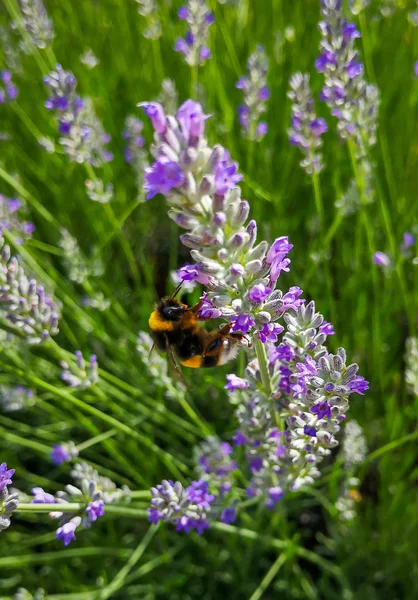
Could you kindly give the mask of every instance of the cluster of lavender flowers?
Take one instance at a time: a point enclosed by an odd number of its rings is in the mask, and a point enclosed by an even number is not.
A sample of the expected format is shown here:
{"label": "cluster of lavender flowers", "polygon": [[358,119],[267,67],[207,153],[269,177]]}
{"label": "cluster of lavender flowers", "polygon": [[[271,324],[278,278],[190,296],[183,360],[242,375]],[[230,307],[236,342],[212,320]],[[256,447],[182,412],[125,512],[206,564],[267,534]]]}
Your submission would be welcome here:
{"label": "cluster of lavender flowers", "polygon": [[12,477],[15,473],[15,469],[8,469],[7,464],[3,462],[0,466],[0,532],[8,528],[11,522],[10,519],[11,515],[16,509],[18,505],[18,493],[9,493],[7,486],[12,485]]}
{"label": "cluster of lavender flowers", "polygon": [[238,107],[238,112],[239,122],[242,127],[244,135],[251,140],[260,140],[267,133],[268,129],[267,122],[259,120],[261,115],[266,111],[266,102],[270,96],[270,92],[267,86],[268,61],[263,47],[258,45],[256,50],[249,58],[247,64],[248,77],[241,77],[236,84],[237,88],[242,90],[244,95],[244,103]]}
{"label": "cluster of lavender flowers", "polygon": [[151,119],[155,132],[152,153],[156,160],[145,172],[145,188],[148,200],[160,192],[166,197],[170,206],[169,216],[181,227],[189,231],[180,237],[182,243],[191,249],[191,254],[196,263],[182,267],[181,278],[185,281],[199,280],[209,287],[209,291],[200,313],[203,318],[224,317],[232,324],[232,331],[246,334],[255,327],[259,338],[265,341],[275,341],[282,328],[275,323],[284,312],[302,304],[300,288],[293,287],[285,294],[275,288],[281,272],[289,270],[290,260],[287,256],[292,247],[286,236],[276,239],[270,247],[266,241],[256,244],[257,224],[253,219],[248,222],[249,203],[241,199],[240,188],[236,185],[242,178],[235,163],[231,160],[228,152],[220,144],[210,149],[204,136],[205,121],[207,117],[198,103],[188,100],[179,109],[175,118],[171,116],[166,117],[160,104],[143,102],[145,112]]}
{"label": "cluster of lavender flowers", "polygon": [[[249,362],[244,379],[229,375],[227,387],[237,407],[238,430],[234,438],[235,444],[244,446],[251,481],[246,491],[249,496],[264,498],[271,508],[284,494],[310,484],[320,475],[318,465],[338,444],[336,437],[349,406],[349,396],[353,393],[363,394],[369,384],[357,374],[357,364],[346,365],[346,353],[341,347],[335,355],[329,353],[323,343],[334,330],[315,309],[313,301],[306,305],[300,288],[292,287],[286,294],[275,287],[282,271],[289,271],[291,245],[286,235],[276,239],[270,247],[266,241],[256,244],[256,221],[246,224],[249,214],[249,203],[241,199],[238,183],[241,178],[227,151],[222,146],[208,147],[204,134],[206,116],[198,103],[188,100],[179,109],[175,117],[165,115],[161,106],[155,103],[144,104],[144,110],[151,120],[155,131],[152,151],[155,161],[145,173],[145,187],[149,199],[158,193],[165,195],[170,207],[169,216],[188,232],[179,238],[191,251],[195,264],[185,265],[180,272],[184,281],[198,280],[208,288],[201,311],[202,318],[222,317],[231,323],[232,331],[246,334],[256,342],[257,358]],[[150,521],[166,520],[176,524],[177,529],[195,529],[200,533],[206,528],[222,496],[222,485],[216,486],[212,480],[201,478],[185,490],[180,483],[164,482],[152,490]],[[201,466],[209,468],[226,456],[218,449],[213,451],[213,462],[206,452]],[[286,329],[276,321],[284,319]],[[284,332],[282,340],[277,339]]]}
{"label": "cluster of lavender flowers", "polygon": [[58,444],[54,445],[49,455],[53,464],[57,465],[61,465],[65,462],[70,462],[79,455],[78,450],[73,441]]}
{"label": "cluster of lavender flowers", "polygon": [[133,116],[128,116],[125,121],[125,127],[122,133],[122,136],[126,142],[126,145],[124,151],[124,156],[127,163],[134,165],[138,161],[139,155],[143,155],[142,149],[145,142],[144,138],[141,134],[143,128],[143,124],[140,120]]}
{"label": "cluster of lavender flowers", "polygon": [[0,25],[0,45],[2,49],[6,67],[11,71],[15,73],[22,73],[22,66],[20,52],[18,45],[15,40],[13,29],[7,25]]}
{"label": "cluster of lavender flowers", "polygon": [[361,500],[361,495],[359,491],[360,481],[355,475],[358,467],[365,459],[367,452],[367,446],[365,437],[362,429],[356,420],[351,420],[346,424],[342,448],[342,458],[344,462],[344,479],[342,492],[335,505],[338,511],[340,520],[346,523],[353,520],[357,514],[356,506]]}
{"label": "cluster of lavender flowers", "polygon": [[227,442],[221,442],[215,437],[208,437],[197,451],[197,470],[199,474],[199,479],[194,481],[185,489],[180,482],[164,481],[151,489],[152,500],[149,512],[149,520],[155,524],[161,521],[173,523],[178,531],[188,532],[194,530],[201,534],[210,527],[210,522],[219,520],[225,523],[233,523],[236,519],[235,502],[230,500],[231,482],[231,475],[237,467],[236,463],[231,459],[232,447]]}
{"label": "cluster of lavender flowers", "polygon": [[21,385],[18,385],[13,387],[0,386],[0,407],[6,412],[13,412],[25,409],[34,403],[34,391]]}
{"label": "cluster of lavender flowers", "polygon": [[412,337],[407,340],[406,347],[405,364],[406,362],[405,378],[408,390],[412,394],[418,397],[418,338]]}
{"label": "cluster of lavender flowers", "polygon": [[5,245],[0,237],[0,315],[20,329],[28,344],[38,344],[52,336],[58,334],[58,318],[60,311],[60,305],[45,293],[43,286],[37,284],[35,279],[28,279],[23,269],[19,264],[17,258],[11,255],[9,246]]}
{"label": "cluster of lavender flowers", "polygon": [[321,0],[321,15],[323,19],[318,25],[322,36],[321,45],[321,54],[315,64],[318,71],[324,74],[325,84],[321,93],[321,99],[325,101],[331,110],[332,115],[338,118],[338,129],[340,136],[344,139],[354,139],[358,156],[364,157],[369,147],[375,143],[376,136],[379,96],[377,87],[366,82],[364,78],[364,65],[360,62],[358,52],[355,47],[355,40],[361,36],[355,25],[342,17],[342,0]]}
{"label": "cluster of lavender flowers", "polygon": [[290,84],[291,90],[287,95],[292,101],[291,129],[288,132],[291,144],[300,148],[305,157],[300,164],[308,174],[317,173],[323,169],[322,155],[318,150],[322,147],[323,143],[321,137],[328,129],[327,125],[324,119],[316,116],[314,108],[314,101],[312,97],[311,92],[308,74],[297,73],[290,78]]}
{"label": "cluster of lavender flowers", "polygon": [[54,112],[59,124],[58,130],[61,135],[60,143],[71,160],[80,163],[88,163],[96,167],[112,160],[113,155],[105,146],[110,140],[110,136],[105,132],[101,123],[96,115],[90,98],[82,98],[76,94],[77,81],[72,72],[64,70],[61,65],[57,65],[55,70],[44,78],[44,82],[48,89],[50,94],[45,104],[46,109]]}
{"label": "cluster of lavender flowers", "polygon": [[12,76],[10,71],[4,70],[0,72],[0,104],[2,104],[15,100],[18,94],[18,89],[12,80]]}
{"label": "cluster of lavender flowers", "polygon": [[143,122],[133,116],[128,116],[125,121],[125,127],[122,133],[122,135],[126,142],[124,153],[125,161],[133,167],[136,175],[136,183],[138,191],[138,200],[143,200],[144,169],[148,166],[146,154],[143,148],[145,142],[144,138],[141,134],[143,127]]}
{"label": "cluster of lavender flowers", "polygon": [[269,345],[269,375],[271,383],[271,397],[260,391],[261,374],[257,361],[249,363],[244,380],[230,374],[227,389],[238,396],[237,415],[239,426],[234,442],[245,447],[249,470],[253,475],[247,494],[267,497],[267,505],[271,506],[287,491],[294,491],[313,482],[320,474],[318,465],[338,444],[336,437],[349,406],[349,396],[353,393],[363,394],[368,385],[364,378],[357,375],[358,366],[354,364],[347,366],[345,352],[341,347],[335,355],[328,353],[324,345],[326,338],[334,333],[332,328],[315,309],[315,303],[311,302],[283,315],[287,328],[280,344]]}
{"label": "cluster of lavender flowers", "polygon": [[80,350],[75,352],[76,364],[69,364],[64,361],[60,362],[63,369],[61,376],[61,379],[70,386],[74,388],[87,389],[99,381],[97,356],[93,355],[90,355],[87,365]]}
{"label": "cluster of lavender flowers", "polygon": [[[79,487],[70,484],[65,487],[65,491],[58,491],[55,497],[38,487],[32,490],[33,495],[32,504],[56,504],[57,510],[50,513],[51,518],[59,520],[59,526],[56,533],[56,540],[61,539],[66,546],[76,539],[75,532],[78,527],[87,528],[100,517],[104,515],[105,505],[130,499],[130,492],[129,488],[118,489],[112,481],[99,475],[91,466],[85,463],[76,463],[71,475]],[[81,509],[75,513],[59,511],[60,507],[68,503],[77,503],[82,505]]]}
{"label": "cluster of lavender flowers", "polygon": [[36,228],[33,223],[20,219],[18,213],[23,204],[16,198],[9,198],[2,194],[0,194],[0,234],[1,236],[3,231],[9,231],[14,237],[14,242],[19,245],[23,244],[24,240],[30,237]]}
{"label": "cluster of lavender flowers", "polygon": [[101,276],[104,271],[103,261],[98,258],[93,259],[87,259],[82,252],[76,238],[71,235],[66,229],[62,228],[60,232],[61,236],[58,242],[63,251],[63,263],[69,278],[73,281],[79,284],[85,283],[89,277],[94,277]]}
{"label": "cluster of lavender flowers", "polygon": [[138,9],[138,13],[146,19],[147,27],[143,33],[145,38],[154,40],[158,39],[161,35],[161,24],[158,12],[158,8],[155,0],[135,0],[139,5]]}
{"label": "cluster of lavender flowers", "polygon": [[21,24],[28,34],[30,43],[27,43],[26,40],[22,40],[21,47],[25,53],[32,54],[35,48],[44,49],[50,45],[54,37],[54,29],[53,24],[47,13],[42,0],[18,0],[21,13]]}
{"label": "cluster of lavender flowers", "polygon": [[197,66],[203,63],[211,57],[211,51],[207,45],[209,34],[209,26],[213,24],[215,20],[213,15],[208,8],[206,0],[188,0],[187,6],[182,6],[178,12],[179,19],[186,21],[188,25],[188,30],[184,38],[177,38],[174,49],[184,55],[186,63],[191,66]]}

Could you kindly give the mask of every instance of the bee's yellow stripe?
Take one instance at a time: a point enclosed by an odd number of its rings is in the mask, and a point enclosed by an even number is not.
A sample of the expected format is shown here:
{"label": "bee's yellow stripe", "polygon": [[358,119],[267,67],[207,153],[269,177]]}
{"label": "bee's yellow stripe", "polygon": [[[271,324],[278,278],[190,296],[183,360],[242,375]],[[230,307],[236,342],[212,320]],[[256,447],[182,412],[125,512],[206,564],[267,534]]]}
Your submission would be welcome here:
{"label": "bee's yellow stripe", "polygon": [[192,357],[191,358],[181,362],[182,365],[191,368],[200,368],[202,365],[202,357],[201,355],[197,355]]}
{"label": "bee's yellow stripe", "polygon": [[161,317],[157,311],[153,311],[149,319],[149,326],[151,330],[156,331],[169,331],[173,329],[173,322],[165,320]]}

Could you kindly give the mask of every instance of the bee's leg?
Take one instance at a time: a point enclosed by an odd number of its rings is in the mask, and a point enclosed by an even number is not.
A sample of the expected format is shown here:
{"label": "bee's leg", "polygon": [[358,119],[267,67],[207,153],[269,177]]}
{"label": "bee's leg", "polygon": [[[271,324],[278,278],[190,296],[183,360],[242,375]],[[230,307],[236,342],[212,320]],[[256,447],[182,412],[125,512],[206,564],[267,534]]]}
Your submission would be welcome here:
{"label": "bee's leg", "polygon": [[232,327],[232,323],[228,323],[220,327],[219,331],[220,335],[225,336],[229,334]]}
{"label": "bee's leg", "polygon": [[180,368],[178,364],[174,353],[173,348],[169,343],[167,337],[166,340],[166,350],[169,362],[170,362],[176,371],[182,382],[187,388],[189,386],[188,385]]}
{"label": "bee's leg", "polygon": [[150,359],[152,354],[154,350],[156,345],[154,341],[153,343],[151,349],[149,353],[149,355],[148,359]]}
{"label": "bee's leg", "polygon": [[198,303],[189,309],[192,312],[196,314],[197,313],[198,313],[204,302],[205,301],[208,294],[208,292],[204,292],[203,296]]}

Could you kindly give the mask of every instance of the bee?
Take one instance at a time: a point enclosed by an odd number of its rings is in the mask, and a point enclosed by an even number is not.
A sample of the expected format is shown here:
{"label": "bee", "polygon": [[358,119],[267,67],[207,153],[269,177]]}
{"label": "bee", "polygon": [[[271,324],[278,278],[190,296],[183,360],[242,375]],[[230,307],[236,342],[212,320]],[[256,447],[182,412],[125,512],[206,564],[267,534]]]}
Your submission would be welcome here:
{"label": "bee", "polygon": [[204,299],[191,307],[175,299],[179,287],[172,296],[163,298],[156,304],[155,309],[151,314],[149,320],[149,325],[155,345],[158,350],[165,352],[178,371],[176,357],[183,366],[191,368],[212,367],[225,364],[237,356],[245,335],[230,332],[231,325],[227,324],[215,331],[207,331],[198,323],[198,313],[203,303]]}

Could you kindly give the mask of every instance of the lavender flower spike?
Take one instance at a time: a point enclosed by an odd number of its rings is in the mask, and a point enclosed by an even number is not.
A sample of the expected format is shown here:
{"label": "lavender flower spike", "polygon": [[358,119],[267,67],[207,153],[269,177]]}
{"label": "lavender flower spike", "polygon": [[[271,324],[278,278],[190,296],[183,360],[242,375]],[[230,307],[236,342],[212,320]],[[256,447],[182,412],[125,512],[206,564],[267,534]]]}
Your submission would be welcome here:
{"label": "lavender flower spike", "polygon": [[58,318],[60,311],[60,306],[47,294],[42,286],[38,285],[35,279],[29,280],[16,258],[11,256],[9,245],[4,245],[4,240],[0,238],[0,315],[21,329],[28,344],[39,344],[50,336],[58,334]]}
{"label": "lavender flower spike", "polygon": [[290,83],[291,91],[287,94],[292,101],[292,106],[291,127],[288,132],[291,144],[300,148],[305,157],[300,164],[308,174],[317,173],[323,169],[322,155],[318,150],[321,148],[323,143],[321,137],[328,129],[327,125],[324,119],[316,117],[314,110],[314,103],[311,93],[309,81],[309,75],[305,74],[297,73],[290,78]]}
{"label": "lavender flower spike", "polygon": [[178,15],[180,19],[186,21],[189,27],[184,39],[180,38],[176,40],[174,49],[184,55],[186,63],[191,66],[199,66],[212,56],[207,44],[209,35],[209,26],[214,23],[214,17],[208,8],[206,0],[188,0],[187,5],[179,8]]}
{"label": "lavender flower spike", "polygon": [[249,57],[247,65],[248,76],[240,78],[236,84],[237,88],[242,90],[244,95],[244,103],[238,107],[238,112],[239,120],[244,135],[252,140],[260,140],[267,133],[268,127],[266,121],[259,121],[260,117],[266,110],[266,102],[270,96],[270,92],[267,86],[267,81],[268,61],[263,47],[258,45],[256,51]]}
{"label": "lavender flower spike", "polygon": [[[244,448],[251,479],[246,491],[248,496],[261,498],[270,509],[287,493],[313,483],[320,475],[319,464],[338,444],[337,434],[349,408],[349,396],[354,393],[363,395],[369,384],[359,375],[357,364],[346,364],[346,352],[340,347],[334,356],[324,345],[333,329],[316,310],[313,301],[306,305],[300,287],[294,286],[284,293],[276,287],[280,276],[289,270],[289,253],[293,247],[287,236],[280,236],[270,245],[265,241],[257,242],[257,223],[249,219],[249,205],[240,195],[238,166],[232,162],[229,154],[222,146],[208,147],[204,134],[206,116],[198,103],[188,100],[178,110],[176,116],[166,116],[160,104],[148,104],[144,107],[155,129],[152,151],[155,161],[146,175],[148,192],[164,194],[170,207],[169,216],[186,231],[180,238],[199,267],[195,273],[189,264],[186,277],[205,274],[208,278],[203,311],[206,316],[214,316],[210,311],[230,322],[232,332],[240,332],[254,342],[257,358],[250,361],[242,379],[230,373],[226,387],[236,408],[238,429],[233,441]],[[215,518],[235,519],[234,507],[225,504],[224,497],[232,494],[234,462],[230,459],[231,447],[212,439],[207,441],[198,460],[202,478],[185,489],[177,482],[164,481],[151,491],[153,497],[149,511],[149,520],[156,523],[162,520],[174,523],[178,531],[196,529],[200,534]]]}
{"label": "lavender flower spike", "polygon": [[279,333],[279,329],[265,326],[274,323],[288,310],[295,310],[303,301],[300,297],[301,290],[284,293],[275,288],[281,273],[289,270],[290,259],[286,258],[293,247],[286,236],[279,237],[270,247],[265,240],[257,244],[257,224],[249,219],[249,203],[242,199],[238,184],[242,178],[238,171],[238,166],[222,146],[208,147],[204,134],[206,117],[199,103],[189,100],[179,108],[175,117],[165,115],[161,105],[154,103],[144,104],[144,110],[151,119],[155,132],[152,150],[155,161],[145,173],[145,188],[150,199],[159,192],[166,197],[170,207],[169,216],[187,232],[179,237],[184,244],[191,249],[191,256],[197,264],[199,277],[206,276],[209,291],[202,310],[207,317],[213,310],[231,323],[233,332],[249,333],[250,337],[256,332],[262,332],[260,336],[265,342],[269,336]]}
{"label": "lavender flower spike", "polygon": [[14,85],[10,71],[4,70],[0,72],[0,105],[5,103],[10,102],[16,99],[18,94],[18,88]]}
{"label": "lavender flower spike", "polygon": [[[22,24],[28,33],[32,44],[38,48],[43,49],[47,48],[51,43],[54,37],[54,29],[53,24],[47,13],[42,0],[18,0],[22,16]],[[23,50],[29,54],[33,54],[33,49],[23,40],[22,45]]]}
{"label": "lavender flower spike", "polygon": [[355,40],[361,36],[355,25],[342,17],[342,0],[320,0],[322,21],[318,24],[322,38],[320,46],[321,54],[315,64],[318,71],[324,74],[325,84],[321,93],[321,99],[327,103],[333,116],[337,117],[339,134],[344,139],[351,139],[355,141],[358,158],[363,158],[368,148],[376,142],[376,136],[379,96],[377,87],[366,82],[364,78],[364,69],[355,46]]}
{"label": "lavender flower spike", "polygon": [[110,136],[105,132],[101,123],[96,115],[90,98],[81,98],[76,92],[77,81],[72,72],[64,70],[61,65],[57,65],[56,70],[44,77],[44,82],[48,89],[50,94],[45,104],[46,109],[54,112],[58,122],[58,130],[61,135],[60,142],[71,161],[79,163],[86,162],[96,167],[112,160],[113,156],[105,146],[110,140]]}

